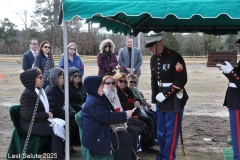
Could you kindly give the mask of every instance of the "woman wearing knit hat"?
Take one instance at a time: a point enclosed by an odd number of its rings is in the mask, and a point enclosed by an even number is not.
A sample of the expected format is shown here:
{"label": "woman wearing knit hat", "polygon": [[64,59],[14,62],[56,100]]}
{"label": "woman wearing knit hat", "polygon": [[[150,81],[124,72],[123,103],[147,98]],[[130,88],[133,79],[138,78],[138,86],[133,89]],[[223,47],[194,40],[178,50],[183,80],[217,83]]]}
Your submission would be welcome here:
{"label": "woman wearing knit hat", "polygon": [[76,112],[76,113],[80,111],[82,108],[83,103],[85,103],[87,94],[84,87],[82,80],[82,78],[79,71],[76,67],[70,67],[69,70],[69,103],[71,106]]}
{"label": "woman wearing knit hat", "polygon": [[97,63],[99,68],[98,72],[98,76],[112,75],[112,76],[116,73],[115,68],[118,64],[117,58],[115,53],[114,52],[115,46],[111,39],[107,39],[103,41],[102,41],[99,47],[100,51],[97,56]]}
{"label": "woman wearing knit hat", "polygon": [[117,148],[117,137],[119,141],[119,148],[116,152],[115,156],[115,160],[136,160],[136,156],[134,155],[133,148],[133,140],[131,136],[128,132],[117,132],[117,136],[113,133],[111,132],[110,125],[113,124],[122,123],[126,122],[127,118],[131,117],[133,111],[129,110],[122,112],[115,112],[115,110],[108,98],[104,95],[103,90],[102,77],[98,76],[89,76],[84,79],[84,85],[87,92],[88,93],[86,101],[82,110],[82,145],[91,151],[96,153],[108,155],[112,154],[112,150],[111,145],[112,143],[113,149]]}

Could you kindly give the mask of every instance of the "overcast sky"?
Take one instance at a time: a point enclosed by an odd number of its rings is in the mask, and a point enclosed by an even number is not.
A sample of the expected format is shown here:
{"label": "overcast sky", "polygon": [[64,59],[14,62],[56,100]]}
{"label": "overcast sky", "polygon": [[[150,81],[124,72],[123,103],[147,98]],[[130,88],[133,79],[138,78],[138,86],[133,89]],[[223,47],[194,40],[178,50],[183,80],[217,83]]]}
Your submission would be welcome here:
{"label": "overcast sky", "polygon": [[16,13],[20,14],[23,18],[24,17],[23,14],[25,9],[27,11],[27,15],[30,17],[34,8],[35,4],[35,0],[1,0],[0,11],[0,20],[3,20],[5,18],[9,18],[11,22],[15,23],[18,27],[18,29],[22,29],[23,27],[23,22],[20,17]]}

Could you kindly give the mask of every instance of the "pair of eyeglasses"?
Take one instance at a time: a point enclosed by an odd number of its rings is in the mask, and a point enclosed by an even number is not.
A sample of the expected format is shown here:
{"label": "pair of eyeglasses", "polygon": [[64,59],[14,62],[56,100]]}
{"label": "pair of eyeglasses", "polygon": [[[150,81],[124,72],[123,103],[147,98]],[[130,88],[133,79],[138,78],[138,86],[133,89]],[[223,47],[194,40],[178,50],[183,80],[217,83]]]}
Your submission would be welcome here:
{"label": "pair of eyeglasses", "polygon": [[80,79],[80,75],[73,75],[74,79],[75,78],[79,77]]}
{"label": "pair of eyeglasses", "polygon": [[103,48],[110,48],[112,46],[107,45]]}
{"label": "pair of eyeglasses", "polygon": [[105,82],[104,84],[108,85],[113,84],[111,85],[115,85],[115,82]]}
{"label": "pair of eyeglasses", "polygon": [[33,45],[38,45],[38,43],[30,43]]}
{"label": "pair of eyeglasses", "polygon": [[120,83],[127,83],[127,81],[125,80],[119,80]]}
{"label": "pair of eyeglasses", "polygon": [[43,78],[43,76],[39,76],[35,78],[39,78],[41,81]]}
{"label": "pair of eyeglasses", "polygon": [[52,48],[49,46],[42,46],[47,49],[47,48],[50,49]]}
{"label": "pair of eyeglasses", "polygon": [[130,81],[128,82],[136,84],[136,81]]}
{"label": "pair of eyeglasses", "polygon": [[77,50],[74,48],[68,48],[71,50]]}

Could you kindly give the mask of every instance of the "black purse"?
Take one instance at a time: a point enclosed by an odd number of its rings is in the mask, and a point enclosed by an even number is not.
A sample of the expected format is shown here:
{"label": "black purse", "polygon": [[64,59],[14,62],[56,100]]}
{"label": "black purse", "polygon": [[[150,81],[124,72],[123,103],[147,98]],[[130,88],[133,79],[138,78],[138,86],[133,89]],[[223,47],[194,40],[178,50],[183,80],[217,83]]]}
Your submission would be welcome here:
{"label": "black purse", "polygon": [[133,118],[135,117],[130,117],[127,121],[127,125],[131,127],[136,131],[138,135],[143,135],[148,133],[148,128],[145,122],[138,119]]}

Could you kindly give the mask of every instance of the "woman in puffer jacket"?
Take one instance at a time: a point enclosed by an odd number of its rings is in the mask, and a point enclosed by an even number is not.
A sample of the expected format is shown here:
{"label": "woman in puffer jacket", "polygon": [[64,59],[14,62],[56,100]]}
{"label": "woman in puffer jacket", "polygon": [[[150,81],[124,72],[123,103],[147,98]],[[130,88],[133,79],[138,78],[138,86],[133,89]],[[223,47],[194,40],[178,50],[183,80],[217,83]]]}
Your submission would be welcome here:
{"label": "woman in puffer jacket", "polygon": [[[42,88],[42,93],[40,97],[37,109],[35,116],[34,123],[32,127],[31,135],[47,136],[51,136],[51,153],[58,155],[51,159],[64,160],[63,151],[64,145],[63,141],[65,137],[64,135],[65,131],[64,129],[65,121],[58,119],[54,119],[54,113],[50,108],[49,110],[49,105],[47,97],[43,89]],[[41,70],[38,68],[32,68],[34,69],[29,69],[20,74],[20,79],[22,83],[25,87],[25,89],[21,96],[20,101],[20,119],[19,123],[21,128],[27,133],[28,132],[31,121],[34,111],[38,96],[40,92],[40,87],[43,83],[42,80],[43,78]],[[53,126],[57,125],[56,128]]]}
{"label": "woman in puffer jacket", "polygon": [[99,47],[100,51],[97,56],[97,63],[99,68],[98,72],[98,76],[112,75],[112,76],[116,74],[116,72],[115,68],[118,64],[117,58],[115,53],[114,52],[115,46],[111,39],[107,39],[102,41]]}
{"label": "woman in puffer jacket", "polygon": [[78,69],[79,68],[74,67],[70,67],[69,70],[69,103],[72,108],[76,111],[76,113],[80,111],[82,109],[82,105],[85,103],[87,94],[84,87],[82,80],[82,77]]}
{"label": "woman in puffer jacket", "polygon": [[[49,101],[49,104],[50,108],[55,112],[54,117],[59,118],[65,120],[65,98],[63,86],[64,82],[64,73],[62,68],[60,67],[54,67],[54,68],[50,70],[50,84],[52,85],[48,85],[45,90]],[[69,105],[69,115],[70,141],[70,153],[76,153],[76,151],[72,147],[74,143],[78,138],[79,134],[78,133],[78,128],[77,124],[75,120],[75,116],[76,112]]]}

